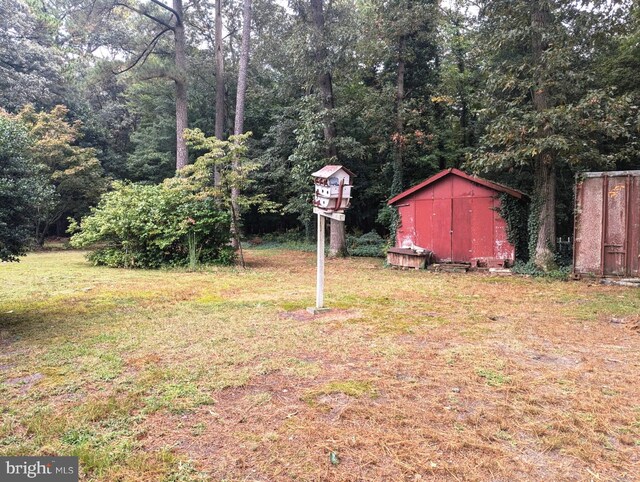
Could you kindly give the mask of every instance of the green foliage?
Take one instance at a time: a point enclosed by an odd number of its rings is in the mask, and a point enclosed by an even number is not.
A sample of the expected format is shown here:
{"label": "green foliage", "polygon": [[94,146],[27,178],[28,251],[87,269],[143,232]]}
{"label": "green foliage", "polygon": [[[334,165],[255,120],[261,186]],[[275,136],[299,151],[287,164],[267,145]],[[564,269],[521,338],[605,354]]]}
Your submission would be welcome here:
{"label": "green foliage", "polygon": [[534,195],[529,207],[529,215],[527,220],[526,227],[528,234],[527,250],[530,256],[535,255],[538,239],[538,235],[540,228],[540,216],[539,216],[543,200],[540,196]]}
{"label": "green foliage", "polygon": [[572,273],[572,266],[561,266],[551,270],[545,271],[536,266],[532,261],[526,262],[518,260],[512,268],[512,272],[517,274],[543,278],[554,280],[567,281]]}
{"label": "green foliage", "polygon": [[308,252],[315,252],[317,248],[316,243],[308,241],[305,236],[304,233],[299,230],[291,230],[284,232],[280,232],[268,233],[258,238],[255,238],[250,241],[253,249],[283,249]]}
{"label": "green foliage", "polygon": [[396,241],[397,230],[400,225],[401,219],[397,208],[386,204],[378,211],[377,221],[378,223],[388,229],[390,234],[389,245],[394,246]]}
{"label": "green foliage", "polygon": [[131,134],[132,151],[129,155],[127,161],[127,178],[133,181],[141,182],[159,183],[175,174],[175,156],[176,144],[174,111],[175,107],[171,94],[171,86],[161,79],[152,81],[138,82],[131,85],[127,93],[128,108],[137,119],[138,126]]}
{"label": "green foliage", "polygon": [[36,225],[36,236],[38,244],[42,244],[50,226],[67,216],[79,217],[87,213],[90,206],[95,205],[108,185],[101,164],[97,158],[95,149],[77,145],[81,135],[79,122],[68,122],[67,117],[69,112],[67,107],[58,105],[49,112],[39,112],[31,105],[26,105],[15,117],[26,126],[32,141],[26,152],[41,169],[54,189],[53,195],[41,199],[36,208],[38,219]]}
{"label": "green foliage", "polygon": [[25,155],[30,143],[26,128],[13,117],[0,110],[0,261],[16,261],[18,256],[22,255],[33,238],[34,209],[41,199],[51,196],[51,192],[37,166]]}
{"label": "green foliage", "polygon": [[507,239],[515,248],[517,260],[528,261],[530,252],[529,241],[529,221],[528,204],[526,200],[518,199],[506,193],[502,193],[499,197],[500,201],[500,207],[498,211],[500,215],[507,223]]}
{"label": "green foliage", "polygon": [[144,268],[218,262],[228,263],[234,258],[226,244],[229,238],[229,215],[221,211],[215,199],[208,197],[198,197],[183,188],[168,183],[157,185],[141,185],[116,182],[113,190],[103,196],[97,208],[92,211],[91,215],[83,219],[78,231],[71,239],[71,245],[75,247],[95,246],[95,250],[88,257],[94,264],[115,267]]}
{"label": "green foliage", "polygon": [[[260,213],[267,213],[276,211],[280,205],[269,200],[265,194],[252,191],[252,187],[255,182],[251,175],[259,168],[259,164],[247,158],[248,151],[247,142],[252,133],[230,136],[229,141],[221,141],[214,136],[208,137],[199,129],[187,129],[184,134],[188,145],[202,153],[196,160],[194,164],[186,166],[178,174],[179,178],[168,181],[200,195],[205,195],[216,199],[220,206],[229,210],[232,215],[232,223],[236,222],[242,211],[254,208]],[[233,213],[231,199],[233,190],[237,191],[237,203],[240,213]],[[217,170],[218,182],[214,179]]]}
{"label": "green foliage", "polygon": [[63,61],[60,50],[53,42],[55,32],[42,16],[42,11],[49,8],[50,4],[18,0],[0,0],[0,106],[13,112],[27,103],[35,103],[42,107],[48,107],[61,100],[60,81]]}
{"label": "green foliage", "polygon": [[600,52],[611,47],[609,36],[615,33],[623,8],[615,12],[604,11],[602,2],[575,2],[518,0],[514,1],[488,0],[483,5],[477,36],[477,48],[485,63],[483,83],[485,87],[478,95],[478,118],[484,129],[474,156],[469,156],[467,165],[478,172],[493,173],[520,171],[528,173],[527,185],[521,187],[533,194],[528,223],[530,255],[540,266],[551,265],[558,222],[572,207],[561,204],[568,197],[561,192],[558,203],[548,195],[549,191],[558,192],[557,179],[563,174],[570,178],[579,170],[614,168],[621,158],[621,147],[637,137],[637,106],[629,95],[620,95],[598,76]]}
{"label": "green foliage", "polygon": [[[252,50],[246,108],[246,128],[254,133],[242,155],[250,170],[243,194],[263,196],[259,203],[241,206],[244,232],[252,235],[298,228],[311,240],[315,231],[310,202],[312,192],[309,173],[329,161],[323,133],[324,120],[330,115],[337,129],[337,161],[358,174],[348,220],[350,230],[395,229],[398,215],[383,204],[390,196],[447,167],[460,167],[466,158],[471,169],[535,195],[534,165],[541,152],[552,154],[558,179],[556,228],[562,236],[571,232],[570,184],[576,171],[604,168],[637,169],[640,150],[640,88],[636,78],[640,62],[640,9],[635,1],[484,0],[480,2],[420,0],[340,0],[323,2],[325,24],[322,36],[313,26],[308,0],[285,2],[254,2]],[[215,87],[214,82],[213,9],[208,1],[192,3],[185,13],[187,69],[177,73],[173,65],[174,39],[170,30],[117,2],[37,2],[33,0],[0,0],[0,44],[0,105],[14,113],[30,102],[51,116],[55,104],[66,104],[65,125],[55,125],[61,144],[42,146],[32,152],[46,167],[55,191],[31,210],[40,215],[39,235],[62,228],[67,216],[82,217],[107,186],[97,162],[111,178],[156,184],[175,174],[175,79],[185,75],[189,88],[189,126],[213,132]],[[229,34],[225,39],[226,135],[232,122],[241,28],[238,2],[223,2],[224,23]],[[532,37],[540,32],[531,25],[532,6],[547,5],[552,16],[543,33],[545,49],[539,58],[532,54]],[[320,108],[318,72],[331,71],[335,107],[329,112]],[[153,16],[170,21],[162,7],[149,1],[128,4]],[[549,97],[549,107],[539,113],[531,98],[543,87]],[[397,98],[398,66],[401,58],[405,66],[403,97]],[[539,221],[532,215],[530,232],[534,241]],[[264,201],[283,206],[283,210],[263,209]],[[315,56],[324,48],[328,54],[321,63]],[[141,62],[125,73],[114,75],[132,65],[137,57]],[[64,137],[71,126],[75,132],[71,141]],[[209,193],[227,207],[222,194]],[[192,160],[202,154],[193,144]],[[46,121],[53,127],[58,121],[51,117]],[[47,148],[56,155],[42,155]],[[518,248],[520,258],[527,249]]]}
{"label": "green foliage", "polygon": [[386,240],[374,231],[370,232],[360,236],[355,236],[351,235],[347,236],[347,245],[349,254],[353,256],[372,257],[384,257],[387,244]]}

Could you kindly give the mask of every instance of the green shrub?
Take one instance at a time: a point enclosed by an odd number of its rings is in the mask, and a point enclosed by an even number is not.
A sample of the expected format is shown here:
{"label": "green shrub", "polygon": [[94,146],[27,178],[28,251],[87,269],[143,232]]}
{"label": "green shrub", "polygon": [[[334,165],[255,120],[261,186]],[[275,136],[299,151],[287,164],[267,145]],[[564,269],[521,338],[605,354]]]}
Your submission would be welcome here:
{"label": "green shrub", "polygon": [[347,241],[348,251],[351,256],[371,257],[385,257],[386,240],[374,231],[370,232],[360,236],[348,236]]}
{"label": "green shrub", "polygon": [[516,261],[516,262],[511,271],[516,274],[525,275],[536,277],[548,278],[549,279],[565,281],[569,279],[572,272],[572,266],[561,266],[555,269],[546,272],[540,269],[531,261],[527,263],[523,263],[522,261]]}
{"label": "green shrub", "polygon": [[233,261],[233,250],[227,245],[230,238],[230,219],[228,213],[221,211],[214,199],[207,197],[201,198],[184,189],[164,185],[146,185],[115,183],[114,190],[104,195],[90,216],[84,218],[78,232],[70,239],[73,247],[96,247],[88,257],[94,264],[115,267],[142,268],[158,268],[164,266],[176,266],[193,265],[194,259],[201,263],[223,262],[228,263]]}

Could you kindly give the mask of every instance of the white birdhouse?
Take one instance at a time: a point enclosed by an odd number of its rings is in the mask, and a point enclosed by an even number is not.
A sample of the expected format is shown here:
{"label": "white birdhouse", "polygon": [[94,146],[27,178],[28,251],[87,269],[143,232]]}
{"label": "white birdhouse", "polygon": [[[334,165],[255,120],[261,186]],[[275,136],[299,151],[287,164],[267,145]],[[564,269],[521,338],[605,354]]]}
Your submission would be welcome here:
{"label": "white birdhouse", "polygon": [[328,165],[318,171],[311,174],[314,179],[315,191],[313,206],[326,211],[335,212],[343,212],[350,204],[353,173],[344,167],[339,165]]}

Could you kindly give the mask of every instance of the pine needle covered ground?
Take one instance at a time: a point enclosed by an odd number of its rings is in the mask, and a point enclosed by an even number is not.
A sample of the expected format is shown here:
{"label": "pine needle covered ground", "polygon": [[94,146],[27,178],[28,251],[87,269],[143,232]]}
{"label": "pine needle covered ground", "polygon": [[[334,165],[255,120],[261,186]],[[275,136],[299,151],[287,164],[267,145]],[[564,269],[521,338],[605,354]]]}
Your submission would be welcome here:
{"label": "pine needle covered ground", "polygon": [[640,480],[640,290],[523,278],[385,270],[378,259],[329,260],[326,299],[333,310],[315,319],[303,310],[314,303],[315,255],[291,251],[248,251],[249,269],[211,268],[202,272],[117,270],[90,266],[79,251],[32,254],[17,264],[0,264],[0,455],[79,455],[84,480],[374,481],[407,480]]}

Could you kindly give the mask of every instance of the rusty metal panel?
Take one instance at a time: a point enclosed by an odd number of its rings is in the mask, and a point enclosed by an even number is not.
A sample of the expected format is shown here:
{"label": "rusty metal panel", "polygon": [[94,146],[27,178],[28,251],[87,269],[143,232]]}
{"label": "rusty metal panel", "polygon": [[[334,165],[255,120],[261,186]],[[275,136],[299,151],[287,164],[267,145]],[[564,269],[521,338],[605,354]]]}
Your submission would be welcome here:
{"label": "rusty metal panel", "polygon": [[601,271],[602,262],[601,256],[603,209],[603,192],[602,179],[586,178],[577,182],[576,189],[574,252],[574,270],[576,274],[598,276]]}
{"label": "rusty metal panel", "polygon": [[576,275],[628,277],[640,277],[640,171],[616,171],[618,172],[586,173],[577,179],[576,192],[574,259],[574,271]]}
{"label": "rusty metal panel", "polygon": [[604,243],[603,250],[603,275],[625,276],[626,272],[627,244],[626,242],[627,232],[627,224],[628,180],[624,177],[607,177],[606,188],[606,201],[604,205],[605,213],[603,239]]}
{"label": "rusty metal panel", "polygon": [[640,277],[640,175],[636,176],[631,176],[630,182],[629,201],[629,210],[628,215],[629,219],[628,226],[628,253],[628,269],[631,277]]}

